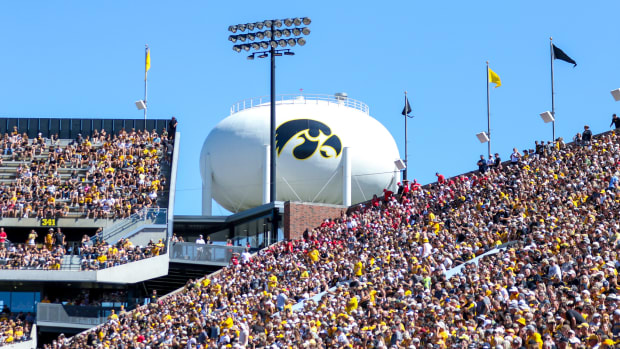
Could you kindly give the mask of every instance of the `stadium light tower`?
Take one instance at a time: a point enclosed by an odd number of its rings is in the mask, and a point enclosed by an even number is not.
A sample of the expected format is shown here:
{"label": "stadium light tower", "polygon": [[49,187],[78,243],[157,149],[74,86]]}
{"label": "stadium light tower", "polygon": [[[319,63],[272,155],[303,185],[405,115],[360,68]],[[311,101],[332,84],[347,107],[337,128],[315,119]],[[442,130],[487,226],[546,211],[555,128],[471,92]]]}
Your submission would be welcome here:
{"label": "stadium light tower", "polygon": [[256,50],[248,56],[248,60],[254,60],[255,56],[262,58],[271,57],[270,102],[270,179],[269,177],[270,189],[269,201],[272,203],[276,201],[276,164],[275,129],[276,125],[275,96],[275,57],[285,55],[290,56],[294,55],[290,48],[284,47],[304,46],[306,43],[306,36],[310,34],[310,30],[307,26],[312,22],[308,17],[267,20],[261,22],[233,25],[229,26],[228,30],[237,35],[230,35],[228,40],[235,44],[232,49],[238,53],[245,51]]}

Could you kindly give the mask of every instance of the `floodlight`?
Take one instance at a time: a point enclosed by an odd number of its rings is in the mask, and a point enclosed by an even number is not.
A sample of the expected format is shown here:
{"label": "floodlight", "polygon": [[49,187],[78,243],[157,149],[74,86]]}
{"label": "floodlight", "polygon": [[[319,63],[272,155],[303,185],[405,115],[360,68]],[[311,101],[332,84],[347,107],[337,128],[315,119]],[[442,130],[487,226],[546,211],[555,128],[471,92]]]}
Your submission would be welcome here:
{"label": "floodlight", "polygon": [[[276,200],[276,163],[277,159],[275,131],[276,127],[275,74],[275,66],[276,57],[296,55],[289,47],[297,45],[304,46],[307,40],[302,35],[308,35],[311,31],[307,27],[311,22],[308,17],[291,18],[268,20],[257,22],[233,25],[229,26],[228,31],[237,35],[229,35],[228,40],[233,43],[233,50],[237,52],[255,50],[247,55],[247,60],[253,60],[257,58],[271,58],[271,73],[270,142],[270,155],[269,196],[272,203]],[[140,109],[146,109],[146,101],[140,101],[135,104]],[[273,216],[271,222],[277,222]],[[279,29],[284,25],[284,29]]]}
{"label": "floodlight", "polygon": [[617,90],[612,90],[611,93],[615,101],[620,101],[620,89],[615,89]]}
{"label": "floodlight", "polygon": [[138,100],[140,101],[136,101],[135,104],[138,110],[142,110],[146,109],[146,102],[143,100]]}
{"label": "floodlight", "polygon": [[394,163],[396,167],[399,171],[405,169],[406,169],[406,165],[404,161],[400,159],[394,161]]}
{"label": "floodlight", "polygon": [[540,115],[542,119],[545,123],[553,122],[554,121],[554,117],[552,113],[548,111],[545,112],[540,114]]}
{"label": "floodlight", "polygon": [[476,136],[480,143],[485,143],[489,141],[489,138],[486,132],[481,132],[477,134],[476,135]]}

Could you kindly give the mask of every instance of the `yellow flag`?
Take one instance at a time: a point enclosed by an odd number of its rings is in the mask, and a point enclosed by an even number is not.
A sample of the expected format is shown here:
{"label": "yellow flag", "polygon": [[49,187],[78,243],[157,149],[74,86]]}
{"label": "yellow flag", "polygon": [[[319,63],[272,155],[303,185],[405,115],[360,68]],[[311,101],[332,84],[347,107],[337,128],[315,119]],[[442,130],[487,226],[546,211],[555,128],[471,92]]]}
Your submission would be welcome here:
{"label": "yellow flag", "polygon": [[501,81],[499,76],[493,71],[489,68],[488,67],[489,77],[489,83],[494,83],[496,84],[495,88],[500,87],[501,85]]}
{"label": "yellow flag", "polygon": [[146,57],[145,69],[145,73],[149,71],[151,66],[150,51],[151,50],[147,48]]}

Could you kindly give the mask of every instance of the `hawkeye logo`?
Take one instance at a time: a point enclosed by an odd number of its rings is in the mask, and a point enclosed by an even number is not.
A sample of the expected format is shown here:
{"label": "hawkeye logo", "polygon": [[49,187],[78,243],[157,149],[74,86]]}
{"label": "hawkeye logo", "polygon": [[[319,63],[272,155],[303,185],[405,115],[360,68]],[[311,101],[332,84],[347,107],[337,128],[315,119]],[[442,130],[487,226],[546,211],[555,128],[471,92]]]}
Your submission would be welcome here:
{"label": "hawkeye logo", "polygon": [[339,137],[332,133],[331,129],[323,123],[315,120],[307,119],[298,119],[287,121],[276,128],[276,150],[279,157],[290,140],[302,140],[302,142],[293,148],[292,152],[294,157],[299,160],[304,160],[312,157],[317,150],[323,158],[337,158],[341,153],[342,149],[342,145]]}

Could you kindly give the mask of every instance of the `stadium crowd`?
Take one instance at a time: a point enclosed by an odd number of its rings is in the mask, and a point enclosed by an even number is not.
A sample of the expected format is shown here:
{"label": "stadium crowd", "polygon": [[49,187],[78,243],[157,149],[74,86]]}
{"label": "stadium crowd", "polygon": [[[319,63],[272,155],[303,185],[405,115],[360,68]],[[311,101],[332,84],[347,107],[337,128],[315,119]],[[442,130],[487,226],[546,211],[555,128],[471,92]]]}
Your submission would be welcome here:
{"label": "stadium crowd", "polygon": [[31,338],[31,329],[35,319],[31,313],[23,314],[25,313],[11,313],[6,305],[0,314],[0,345],[7,345],[28,340]]}
{"label": "stadium crowd", "polygon": [[98,270],[120,265],[159,255],[166,252],[165,242],[161,239],[157,242],[151,241],[145,246],[136,246],[128,239],[121,239],[114,244],[108,243],[97,234],[92,237],[84,235],[79,245],[72,251],[73,247],[68,248],[65,237],[60,227],[55,230],[51,227],[42,242],[37,242],[38,235],[34,229],[30,232],[26,244],[6,242],[6,234],[4,228],[0,228],[0,265],[0,269],[27,269],[60,270],[64,264],[63,257],[67,255],[80,255],[80,270]]}
{"label": "stadium crowd", "polygon": [[[620,339],[620,291],[618,280],[620,241],[620,220],[616,217],[620,207],[619,185],[620,138],[612,133],[569,145],[560,142],[521,153],[515,149],[507,166],[492,164],[482,171],[449,179],[437,173],[438,182],[422,188],[417,182],[401,186],[397,194],[389,191],[343,216],[304,233],[304,239],[277,243],[252,256],[244,254],[239,262],[203,279],[189,282],[183,290],[111,319],[103,325],[69,339],[62,337],[46,348],[446,348],[613,348]],[[462,267],[461,274],[446,277],[457,265]]]}
{"label": "stadium crowd", "polygon": [[[92,218],[124,218],[146,207],[157,207],[158,196],[166,187],[166,178],[161,173],[160,163],[170,161],[172,142],[165,129],[160,136],[156,130],[122,130],[115,134],[95,130],[93,135],[84,138],[80,135],[68,143],[61,142],[56,136],[46,139],[40,134],[32,140],[25,133],[20,135],[14,127],[14,131],[0,136],[0,150],[2,154],[0,166],[4,173],[14,173],[14,177],[0,182],[0,213],[2,218],[43,218],[64,217],[73,212],[79,217]],[[2,160],[19,162],[11,166]]]}

